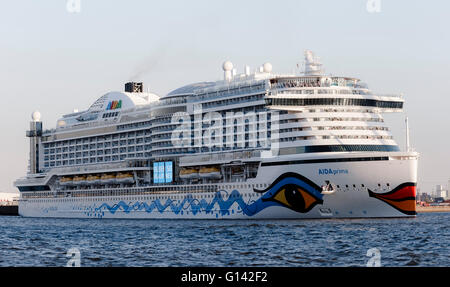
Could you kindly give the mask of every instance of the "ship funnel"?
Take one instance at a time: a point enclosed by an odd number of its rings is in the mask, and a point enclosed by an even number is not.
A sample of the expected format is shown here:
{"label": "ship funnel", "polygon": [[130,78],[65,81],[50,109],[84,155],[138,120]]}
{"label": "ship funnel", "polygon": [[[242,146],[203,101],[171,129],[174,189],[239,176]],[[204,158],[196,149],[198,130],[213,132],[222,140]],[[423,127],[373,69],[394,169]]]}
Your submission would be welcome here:
{"label": "ship funnel", "polygon": [[143,91],[143,83],[141,82],[129,82],[125,84],[125,92],[134,93],[142,93]]}

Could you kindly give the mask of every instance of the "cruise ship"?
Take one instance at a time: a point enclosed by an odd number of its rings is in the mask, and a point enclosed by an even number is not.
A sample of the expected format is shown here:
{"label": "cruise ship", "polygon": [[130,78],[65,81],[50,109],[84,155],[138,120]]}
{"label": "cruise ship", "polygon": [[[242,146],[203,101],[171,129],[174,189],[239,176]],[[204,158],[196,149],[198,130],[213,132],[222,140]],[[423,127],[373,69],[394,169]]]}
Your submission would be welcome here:
{"label": "cruise ship", "polygon": [[400,94],[380,94],[372,92],[365,83],[356,78],[326,74],[319,59],[310,51],[305,51],[305,60],[298,71],[290,74],[275,74],[269,62],[251,71],[247,65],[239,75],[229,60],[223,64],[224,79],[213,82],[200,82],[177,88],[163,97],[144,91],[143,83],[127,82],[124,91],[110,92],[100,97],[86,110],[63,115],[57,122],[54,129],[44,130],[39,111],[34,112],[26,135],[31,143],[28,174],[14,183],[20,192],[19,213],[25,217],[154,219],[288,219],[335,218],[415,217],[418,153],[408,147],[401,151],[381,114],[403,111],[404,97]]}

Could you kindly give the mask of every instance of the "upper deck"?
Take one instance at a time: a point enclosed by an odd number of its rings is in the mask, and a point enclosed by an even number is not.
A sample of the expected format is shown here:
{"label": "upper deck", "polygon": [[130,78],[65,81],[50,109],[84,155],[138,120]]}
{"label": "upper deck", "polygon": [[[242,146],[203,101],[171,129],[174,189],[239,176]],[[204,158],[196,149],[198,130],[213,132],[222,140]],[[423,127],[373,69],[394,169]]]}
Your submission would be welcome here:
{"label": "upper deck", "polygon": [[[402,110],[404,101],[402,95],[386,95],[373,93],[366,84],[356,78],[326,75],[314,60],[307,63],[305,72],[297,74],[280,74],[272,72],[272,65],[267,63],[253,72],[246,66],[244,73],[238,75],[230,62],[224,62],[224,79],[219,81],[194,83],[174,90],[162,97],[152,93],[145,93],[141,84],[128,83],[125,92],[111,92],[102,96],[86,110],[65,115],[60,118],[55,129],[44,131],[39,138],[39,149],[37,154],[40,170],[44,172],[56,168],[103,165],[131,160],[149,161],[168,157],[174,160],[188,155],[261,150],[269,146],[251,145],[248,140],[254,136],[248,126],[238,127],[224,122],[223,131],[224,141],[217,146],[199,146],[195,143],[202,143],[212,126],[206,115],[210,113],[225,117],[226,113],[244,114],[248,112],[256,114],[278,112],[278,116],[264,122],[267,137],[277,133],[281,155],[318,152],[365,151],[390,151],[399,149],[379,113]],[[175,130],[187,132],[194,144],[189,146],[175,146],[172,137]],[[180,127],[180,122],[172,117],[179,113],[186,114],[190,120],[188,127]],[[231,138],[232,145],[227,145],[226,139]],[[201,129],[200,133],[195,132],[197,127]]]}

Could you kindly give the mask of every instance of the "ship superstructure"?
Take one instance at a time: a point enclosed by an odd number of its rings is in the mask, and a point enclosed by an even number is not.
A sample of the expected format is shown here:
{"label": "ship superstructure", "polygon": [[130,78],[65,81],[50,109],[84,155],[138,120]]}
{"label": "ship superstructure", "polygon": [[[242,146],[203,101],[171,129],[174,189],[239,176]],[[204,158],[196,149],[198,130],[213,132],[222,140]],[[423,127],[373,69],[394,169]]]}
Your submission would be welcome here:
{"label": "ship superstructure", "polygon": [[230,61],[223,64],[224,77],[221,81],[196,83],[179,88],[162,97],[144,91],[141,83],[126,83],[124,92],[111,92],[101,97],[87,110],[64,115],[53,130],[43,130],[39,112],[35,112],[27,135],[30,139],[29,175],[15,182],[21,193],[19,211],[22,216],[54,217],[139,218],[284,218],[383,217],[411,216],[415,214],[415,188],[417,180],[417,153],[400,150],[381,114],[403,111],[404,96],[375,94],[357,78],[325,75],[319,62],[310,51],[306,51],[303,74],[273,74],[271,63],[266,63],[253,73],[246,65],[244,74],[237,74]]}

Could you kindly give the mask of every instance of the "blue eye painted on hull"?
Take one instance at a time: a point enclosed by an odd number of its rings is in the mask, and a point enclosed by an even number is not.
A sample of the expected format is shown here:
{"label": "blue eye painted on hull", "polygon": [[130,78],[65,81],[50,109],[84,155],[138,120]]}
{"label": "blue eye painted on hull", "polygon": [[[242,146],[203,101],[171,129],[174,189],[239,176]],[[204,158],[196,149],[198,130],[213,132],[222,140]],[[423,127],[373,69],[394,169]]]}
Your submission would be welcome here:
{"label": "blue eye painted on hull", "polygon": [[318,204],[323,204],[323,196],[321,193],[321,188],[310,180],[296,173],[285,173],[279,177],[265,190],[255,190],[255,192],[262,193],[261,202],[274,202],[297,212],[304,213],[308,212]]}

